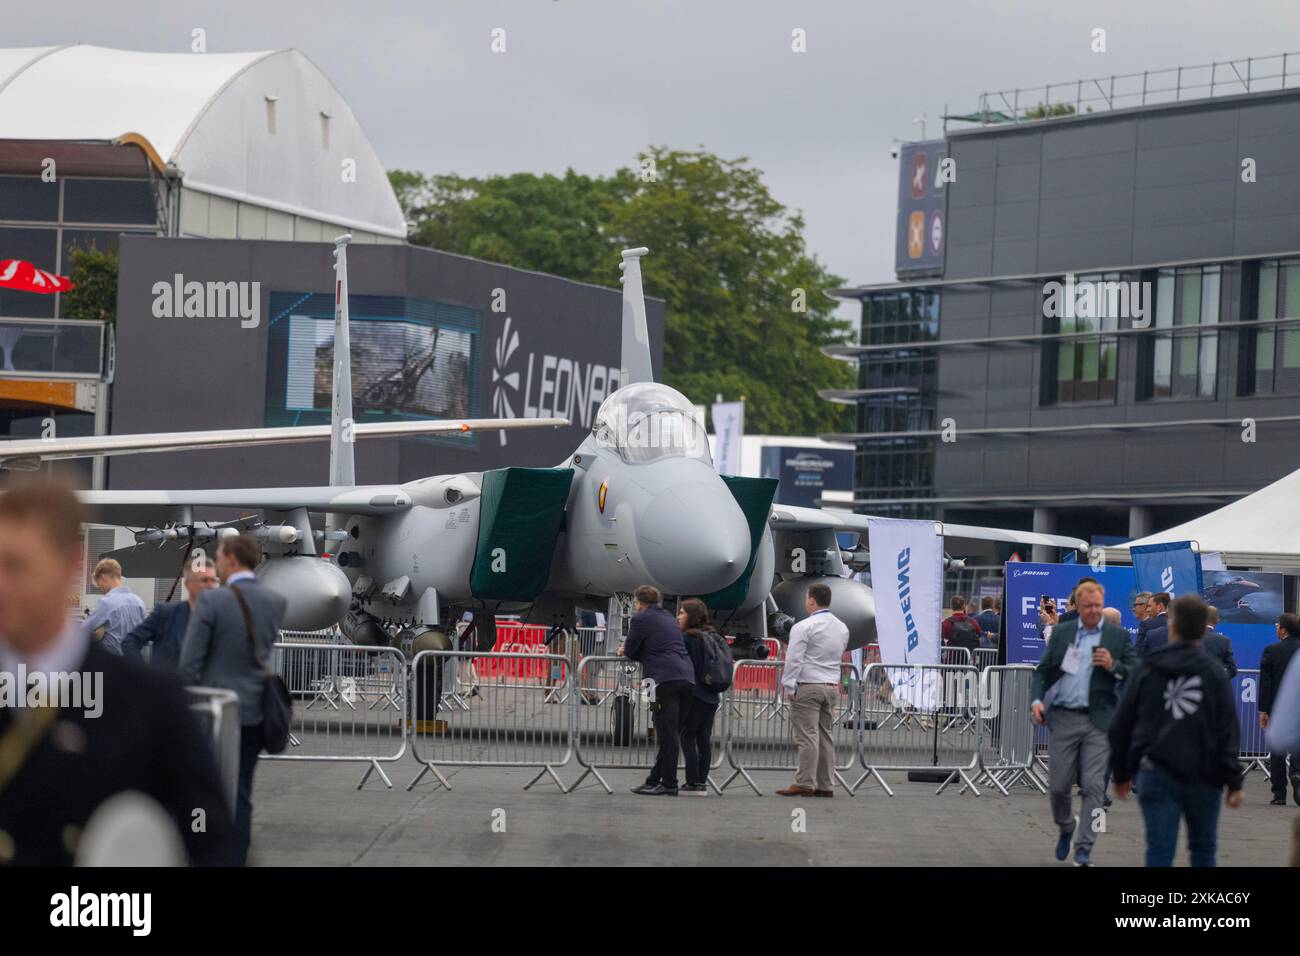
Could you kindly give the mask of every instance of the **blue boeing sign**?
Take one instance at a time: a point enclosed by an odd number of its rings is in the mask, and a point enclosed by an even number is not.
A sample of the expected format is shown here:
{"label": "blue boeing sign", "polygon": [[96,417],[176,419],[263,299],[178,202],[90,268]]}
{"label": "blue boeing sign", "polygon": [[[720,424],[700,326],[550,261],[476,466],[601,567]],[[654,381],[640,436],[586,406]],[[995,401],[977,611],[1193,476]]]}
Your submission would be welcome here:
{"label": "blue boeing sign", "polygon": [[1130,550],[1136,584],[1139,590],[1155,593],[1165,592],[1174,597],[1186,595],[1199,595],[1202,591],[1202,574],[1199,554],[1192,550],[1190,541],[1148,545],[1133,545]]}
{"label": "blue boeing sign", "polygon": [[903,618],[907,634],[907,649],[909,653],[915,650],[919,643],[919,636],[912,611],[912,606],[910,582],[910,562],[911,548],[904,548],[899,553],[897,559],[900,608]]}

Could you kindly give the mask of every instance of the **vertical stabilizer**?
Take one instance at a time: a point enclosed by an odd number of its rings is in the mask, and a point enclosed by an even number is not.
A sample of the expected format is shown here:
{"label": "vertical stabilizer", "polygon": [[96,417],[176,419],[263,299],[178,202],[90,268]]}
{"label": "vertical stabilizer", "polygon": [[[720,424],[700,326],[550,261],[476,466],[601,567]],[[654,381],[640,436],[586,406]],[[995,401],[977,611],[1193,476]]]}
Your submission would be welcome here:
{"label": "vertical stabilizer", "polygon": [[352,238],[349,233],[335,239],[335,296],[334,361],[332,389],[329,485],[334,486],[355,486],[355,474],[349,320],[347,263],[347,247]]}
{"label": "vertical stabilizer", "polygon": [[623,293],[621,371],[619,385],[654,381],[652,366],[640,264],[640,258],[650,251],[645,246],[623,250],[621,264]]}

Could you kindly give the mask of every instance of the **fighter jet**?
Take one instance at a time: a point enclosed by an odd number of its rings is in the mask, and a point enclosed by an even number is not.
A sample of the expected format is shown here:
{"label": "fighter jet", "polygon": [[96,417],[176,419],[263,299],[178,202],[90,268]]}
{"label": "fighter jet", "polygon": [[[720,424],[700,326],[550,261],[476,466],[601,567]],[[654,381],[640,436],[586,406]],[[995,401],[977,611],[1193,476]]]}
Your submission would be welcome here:
{"label": "fighter jet", "polygon": [[[258,577],[287,598],[287,629],[315,630],[337,624],[355,644],[393,644],[413,651],[449,648],[452,626],[471,610],[490,649],[492,616],[507,613],[557,629],[573,627],[578,608],[605,611],[615,633],[635,587],[648,583],[671,597],[703,596],[722,632],[735,636],[738,658],[801,617],[807,587],[817,581],[832,587],[834,612],[849,626],[853,648],[876,640],[872,590],[844,574],[867,567],[866,516],[773,504],[776,480],[719,475],[712,464],[706,435],[685,395],[653,379],[641,271],[645,247],[622,251],[622,346],[620,386],[604,400],[583,443],[554,468],[509,467],[481,472],[435,475],[400,484],[356,486],[352,437],[446,430],[452,423],[352,424],[345,236],[336,241],[336,325],[329,485],[314,487],[169,491],[89,491],[81,495],[94,522],[142,526],[137,546],[113,552],[130,576],[174,576],[189,555],[237,529],[251,530],[264,546]],[[116,454],[263,441],[306,441],[308,429],[262,429],[244,433],[185,433],[10,443],[0,447],[0,463],[90,454]],[[945,525],[944,536],[1079,548],[1084,542],[1062,536]],[[484,429],[566,424],[555,420],[494,419],[461,423],[459,427]],[[194,508],[238,508],[246,514],[224,525],[196,522]],[[837,533],[856,535],[854,548],[841,549]]]}
{"label": "fighter jet", "polygon": [[1239,576],[1234,577],[1228,576],[1203,588],[1203,597],[1209,604],[1222,608],[1249,607],[1245,602],[1246,597],[1261,589],[1261,585]]}

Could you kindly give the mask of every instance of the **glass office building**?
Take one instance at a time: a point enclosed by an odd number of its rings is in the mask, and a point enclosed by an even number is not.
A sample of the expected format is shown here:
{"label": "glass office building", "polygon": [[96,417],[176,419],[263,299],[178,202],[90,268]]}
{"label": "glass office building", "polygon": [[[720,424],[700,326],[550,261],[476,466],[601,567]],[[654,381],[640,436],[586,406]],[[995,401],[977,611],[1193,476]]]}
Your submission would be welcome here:
{"label": "glass office building", "polygon": [[[821,436],[856,446],[855,510],[1054,531],[1103,542],[1148,534],[1207,512],[1300,468],[1300,168],[1300,78],[1291,65],[1266,85],[1258,62],[1250,90],[1217,81],[1167,102],[1123,100],[1043,111],[982,108],[977,124],[902,150],[897,281],[837,290],[841,297],[862,302],[859,340],[827,351],[859,363],[858,389],[823,395],[857,405],[856,432]],[[936,172],[947,161],[953,177],[943,182]]]}

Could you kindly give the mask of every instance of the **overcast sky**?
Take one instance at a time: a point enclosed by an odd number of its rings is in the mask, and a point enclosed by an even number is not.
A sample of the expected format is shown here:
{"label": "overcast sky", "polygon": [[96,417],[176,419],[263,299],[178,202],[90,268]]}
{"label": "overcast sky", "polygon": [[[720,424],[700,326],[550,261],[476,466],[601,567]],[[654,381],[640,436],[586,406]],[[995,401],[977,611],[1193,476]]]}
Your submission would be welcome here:
{"label": "overcast sky", "polygon": [[[980,92],[1300,50],[1300,0],[858,0],[328,0],[231,0],[141,5],[98,0],[59,0],[5,21],[3,46],[48,45],[75,41],[161,52],[188,52],[192,29],[206,29],[209,53],[298,47],[330,77],[350,103],[386,166],[475,175],[520,171],[609,173],[650,143],[751,158],[780,202],[805,212],[810,249],[833,271],[854,283],[892,279],[897,170],[889,155],[892,138],[919,139],[914,117],[928,112],[930,137],[940,133],[942,111],[973,112]],[[491,52],[491,31],[505,29],[507,53]],[[791,52],[791,33],[806,30],[807,53]],[[1106,53],[1092,52],[1093,29],[1106,29]]]}

